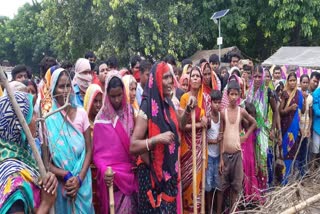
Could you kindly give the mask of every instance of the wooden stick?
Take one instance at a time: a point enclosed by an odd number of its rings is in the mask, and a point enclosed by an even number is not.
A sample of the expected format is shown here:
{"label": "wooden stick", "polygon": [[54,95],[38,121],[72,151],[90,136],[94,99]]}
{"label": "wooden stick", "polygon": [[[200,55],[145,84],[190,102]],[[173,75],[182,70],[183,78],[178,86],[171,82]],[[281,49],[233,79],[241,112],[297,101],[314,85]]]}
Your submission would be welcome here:
{"label": "wooden stick", "polygon": [[206,138],[206,128],[203,128],[202,131],[202,182],[201,199],[201,214],[205,214],[205,182],[206,176],[205,178],[206,172],[206,158],[207,160],[206,151],[206,143],[207,145]]}
{"label": "wooden stick", "polygon": [[[108,187],[109,195],[109,202],[110,210],[110,214],[114,214],[115,213],[114,208],[115,206],[114,199],[113,184]],[[113,176],[114,174],[111,167],[108,167],[107,170],[107,176]]]}
{"label": "wooden stick", "polygon": [[194,208],[193,213],[196,214],[197,214],[197,180],[196,157],[196,134],[195,117],[195,109],[191,110],[192,129],[192,151],[193,163],[192,167],[193,173],[193,210]]}
{"label": "wooden stick", "polygon": [[320,199],[320,193],[318,194],[313,196],[304,201],[303,201],[300,203],[292,207],[287,209],[283,212],[280,214],[292,214],[297,213],[303,210],[309,206],[319,201]]}
{"label": "wooden stick", "polygon": [[36,161],[39,168],[39,172],[41,177],[45,177],[46,173],[46,171],[40,155],[35,144],[34,138],[33,137],[30,131],[27,123],[16,100],[14,96],[14,94],[10,87],[2,69],[1,67],[0,74],[0,80],[2,84],[6,90],[9,98],[12,104],[13,109],[16,114],[23,129],[26,135],[28,143],[30,146],[34,157]]}

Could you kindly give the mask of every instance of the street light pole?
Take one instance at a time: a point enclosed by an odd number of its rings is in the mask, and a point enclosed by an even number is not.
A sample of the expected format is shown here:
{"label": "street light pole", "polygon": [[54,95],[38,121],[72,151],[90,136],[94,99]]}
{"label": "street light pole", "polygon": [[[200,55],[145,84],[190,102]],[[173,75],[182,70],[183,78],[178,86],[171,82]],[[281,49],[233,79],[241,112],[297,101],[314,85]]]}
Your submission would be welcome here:
{"label": "street light pole", "polygon": [[217,44],[219,47],[219,62],[221,62],[221,46],[223,43],[223,38],[221,36],[221,18],[225,16],[229,11],[229,9],[225,9],[227,10],[222,10],[214,13],[211,18],[217,25],[218,23],[219,37],[217,39]]}

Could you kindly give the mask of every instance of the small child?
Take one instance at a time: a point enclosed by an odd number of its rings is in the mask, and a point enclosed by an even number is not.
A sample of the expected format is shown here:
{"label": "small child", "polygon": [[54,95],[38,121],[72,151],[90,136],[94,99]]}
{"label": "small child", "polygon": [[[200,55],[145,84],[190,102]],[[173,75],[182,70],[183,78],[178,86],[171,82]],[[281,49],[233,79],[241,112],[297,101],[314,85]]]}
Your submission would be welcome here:
{"label": "small child", "polygon": [[[221,127],[223,127],[223,139],[220,145],[220,163],[219,168],[221,175],[221,188],[222,192],[223,192],[230,187],[231,197],[231,204],[230,211],[237,209],[234,206],[237,200],[242,189],[242,184],[244,175],[243,171],[243,167],[241,151],[241,143],[245,142],[251,134],[256,128],[256,122],[254,118],[248,114],[246,110],[242,108],[237,105],[237,101],[240,95],[240,85],[235,81],[233,81],[228,84],[227,93],[229,101],[229,105],[221,114]],[[241,122],[244,120],[248,121],[250,125],[246,133],[242,136],[240,136],[241,126]]]}
{"label": "small child", "polygon": [[221,92],[218,90],[212,90],[211,95],[210,93],[211,99],[211,127],[207,131],[208,153],[208,165],[206,173],[206,183],[205,187],[206,195],[205,193],[206,199],[206,205],[207,213],[212,213],[212,207],[214,194],[214,190],[217,189],[217,198],[218,202],[217,213],[221,213],[222,209],[221,205],[222,200],[221,187],[219,173],[219,169],[220,153],[219,144],[222,139],[222,135],[220,132],[220,107],[222,96]]}

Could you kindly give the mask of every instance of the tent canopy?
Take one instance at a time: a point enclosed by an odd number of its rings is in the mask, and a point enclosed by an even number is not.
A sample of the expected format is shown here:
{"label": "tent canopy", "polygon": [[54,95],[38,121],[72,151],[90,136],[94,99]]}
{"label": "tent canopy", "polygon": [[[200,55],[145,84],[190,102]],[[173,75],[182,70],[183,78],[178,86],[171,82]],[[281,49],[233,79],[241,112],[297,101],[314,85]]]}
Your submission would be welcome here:
{"label": "tent canopy", "polygon": [[318,46],[316,47],[282,47],[274,54],[262,63],[262,65],[294,65],[302,67],[305,67],[320,68],[320,47]]}

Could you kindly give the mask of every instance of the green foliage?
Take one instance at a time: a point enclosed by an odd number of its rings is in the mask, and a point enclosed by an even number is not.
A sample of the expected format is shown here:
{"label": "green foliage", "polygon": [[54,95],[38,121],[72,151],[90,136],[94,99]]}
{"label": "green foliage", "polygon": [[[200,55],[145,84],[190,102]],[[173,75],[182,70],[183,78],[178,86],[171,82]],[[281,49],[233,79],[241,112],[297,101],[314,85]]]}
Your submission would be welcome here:
{"label": "green foliage", "polygon": [[35,67],[44,54],[56,56],[59,60],[68,59],[74,61],[79,57],[83,57],[85,52],[89,50],[94,50],[101,60],[113,55],[117,56],[122,65],[128,65],[129,57],[135,54],[149,55],[161,60],[166,54],[172,54],[180,60],[190,56],[197,50],[217,48],[218,27],[210,18],[213,12],[224,9],[230,8],[229,14],[221,20],[221,29],[224,40],[224,47],[237,46],[247,54],[255,58],[262,59],[267,57],[280,47],[286,45],[315,45],[319,43],[320,0],[267,0],[179,0],[173,1],[165,0],[44,0],[33,5],[26,4],[20,9],[18,14],[12,19],[0,16],[0,59],[7,59],[15,63],[24,63]]}

